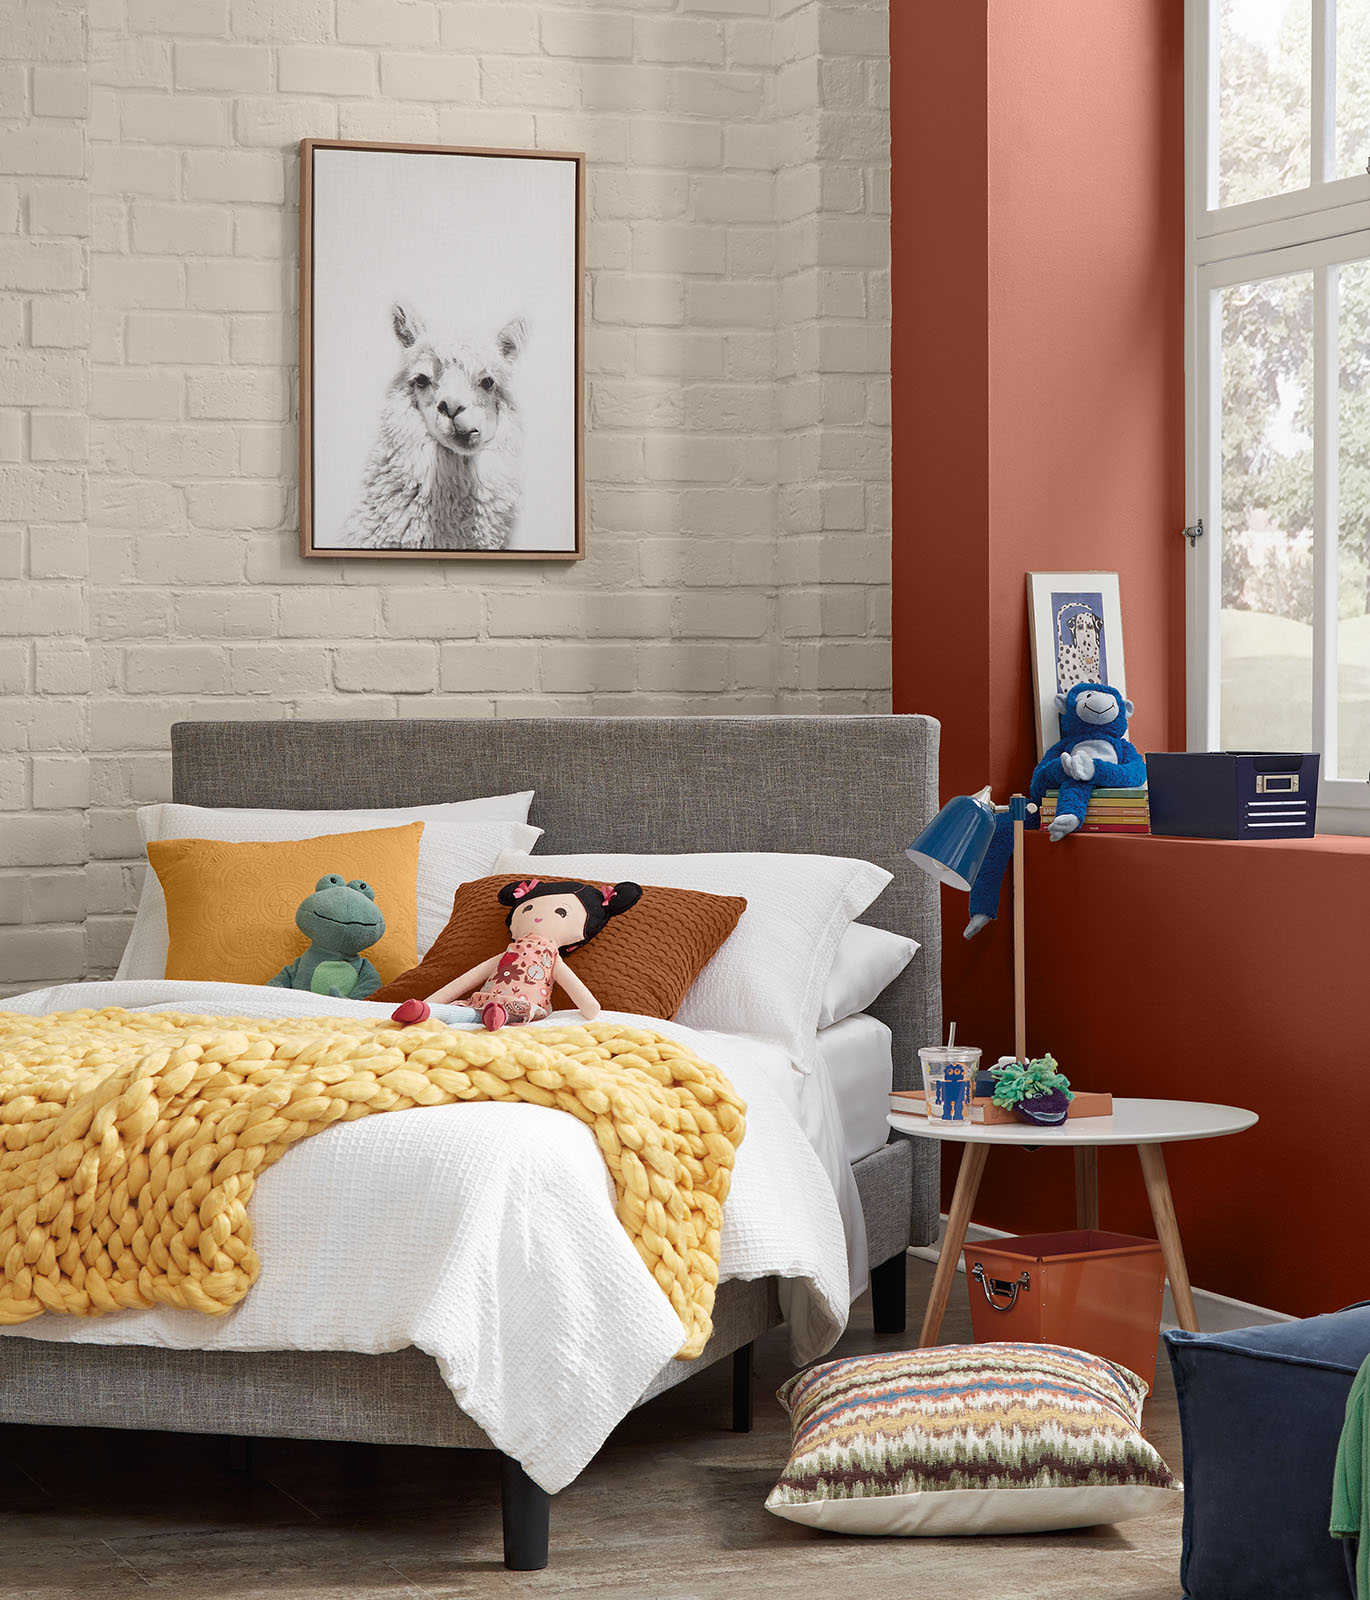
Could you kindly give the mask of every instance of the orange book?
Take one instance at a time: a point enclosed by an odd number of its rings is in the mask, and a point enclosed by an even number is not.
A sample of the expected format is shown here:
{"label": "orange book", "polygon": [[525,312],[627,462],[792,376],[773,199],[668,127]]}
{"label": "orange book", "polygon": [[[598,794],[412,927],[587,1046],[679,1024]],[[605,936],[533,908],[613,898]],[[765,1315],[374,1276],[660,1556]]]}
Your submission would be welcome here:
{"label": "orange book", "polygon": [[[1074,1099],[1069,1103],[1067,1117],[1072,1118],[1111,1115],[1113,1110],[1112,1094],[1075,1091]],[[982,1099],[972,1102],[970,1122],[988,1125],[1018,1123],[1022,1121],[1011,1108],[1000,1107],[987,1100]],[[923,1090],[892,1090],[890,1097],[891,1111],[915,1115],[926,1115],[926,1096]]]}

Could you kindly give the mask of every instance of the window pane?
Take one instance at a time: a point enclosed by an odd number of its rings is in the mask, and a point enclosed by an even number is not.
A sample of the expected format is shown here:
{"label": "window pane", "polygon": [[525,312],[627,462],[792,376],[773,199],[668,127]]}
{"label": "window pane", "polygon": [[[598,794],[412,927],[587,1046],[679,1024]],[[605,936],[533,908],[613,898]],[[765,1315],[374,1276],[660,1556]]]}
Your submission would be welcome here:
{"label": "window pane", "polygon": [[1366,174],[1370,156],[1370,0],[1336,0],[1336,176],[1343,177]]}
{"label": "window pane", "polygon": [[1338,727],[1337,777],[1365,781],[1370,771],[1370,260],[1341,267],[1338,348],[1339,374],[1338,522],[1339,526]]}
{"label": "window pane", "polygon": [[1311,0],[1219,0],[1219,205],[1226,207],[1308,186],[1310,172]]}
{"label": "window pane", "polygon": [[1220,733],[1224,749],[1307,749],[1312,735],[1312,414],[1313,284],[1311,271],[1228,287],[1219,293],[1221,316],[1221,458],[1222,556]]}

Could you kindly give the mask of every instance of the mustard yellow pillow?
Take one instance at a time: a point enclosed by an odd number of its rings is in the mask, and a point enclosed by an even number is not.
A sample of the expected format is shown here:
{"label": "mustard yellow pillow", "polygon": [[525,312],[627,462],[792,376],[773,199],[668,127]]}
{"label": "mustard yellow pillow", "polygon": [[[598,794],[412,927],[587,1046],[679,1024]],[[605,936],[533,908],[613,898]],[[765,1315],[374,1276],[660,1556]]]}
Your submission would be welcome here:
{"label": "mustard yellow pillow", "polygon": [[190,838],[148,842],[146,853],[165,894],[169,939],[165,978],[263,985],[310,944],[295,924],[295,911],[323,875],[335,872],[345,880],[362,878],[373,887],[387,927],[383,939],[363,952],[386,983],[416,964],[416,893],[419,844],[424,824],[417,822],[403,826],[279,842],[231,842]]}

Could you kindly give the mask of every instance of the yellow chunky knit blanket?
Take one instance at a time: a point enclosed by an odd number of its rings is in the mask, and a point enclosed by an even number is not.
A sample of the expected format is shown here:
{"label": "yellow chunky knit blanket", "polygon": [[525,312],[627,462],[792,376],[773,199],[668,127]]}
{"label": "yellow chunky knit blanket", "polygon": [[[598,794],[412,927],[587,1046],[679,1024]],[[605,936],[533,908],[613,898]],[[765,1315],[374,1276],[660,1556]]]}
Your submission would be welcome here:
{"label": "yellow chunky knit blanket", "polygon": [[745,1107],[721,1073],[673,1038],[617,1022],[468,1033],[432,1023],[408,1028],[347,1018],[232,1019],[109,1009],[36,1017],[0,1011],[0,1323],[17,1325],[46,1311],[85,1315],[165,1304],[221,1315],[243,1298],[259,1273],[246,1206],[257,1180],[293,1143],[332,1124],[381,1112],[476,1099],[560,1107],[592,1127],[617,1190],[619,1219],[683,1323],[682,1358],[697,1357],[709,1337],[718,1273],[722,1208],[745,1123]]}

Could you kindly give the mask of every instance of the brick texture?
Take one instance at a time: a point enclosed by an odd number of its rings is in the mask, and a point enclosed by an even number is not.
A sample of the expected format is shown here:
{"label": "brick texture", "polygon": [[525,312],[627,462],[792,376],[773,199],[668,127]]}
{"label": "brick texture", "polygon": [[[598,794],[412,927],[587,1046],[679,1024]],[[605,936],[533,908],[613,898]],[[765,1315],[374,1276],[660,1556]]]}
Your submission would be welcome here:
{"label": "brick texture", "polygon": [[0,557],[6,598],[0,609],[0,674],[4,695],[0,742],[0,982],[9,990],[79,976],[90,967],[84,878],[89,855],[89,693],[93,671],[87,611],[89,425],[91,379],[89,310],[91,215],[88,203],[90,84],[84,5],[48,0],[42,7],[0,6],[0,36],[19,90],[0,109],[0,188],[14,187],[18,205],[0,228],[0,296],[14,311],[14,337],[0,336],[0,511]]}
{"label": "brick texture", "polygon": [[[169,793],[168,726],[181,718],[887,710],[889,696],[888,149],[886,0],[302,0],[0,0],[8,90],[0,104],[0,570],[13,601],[0,616],[0,993],[113,968],[141,881],[131,811]],[[579,564],[302,562],[296,554],[295,413],[296,140],[303,134],[585,150],[588,154],[586,560]]]}

